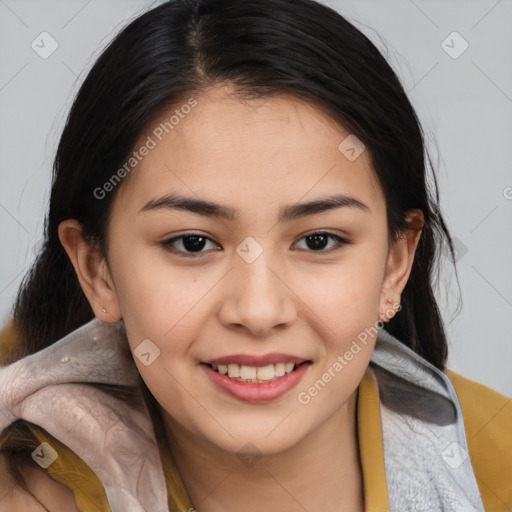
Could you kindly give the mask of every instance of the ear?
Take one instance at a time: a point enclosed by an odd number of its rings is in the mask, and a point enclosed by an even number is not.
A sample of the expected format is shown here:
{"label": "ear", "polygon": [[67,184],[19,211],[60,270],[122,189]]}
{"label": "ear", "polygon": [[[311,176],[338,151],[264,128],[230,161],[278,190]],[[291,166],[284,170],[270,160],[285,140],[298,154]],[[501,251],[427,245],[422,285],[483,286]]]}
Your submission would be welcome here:
{"label": "ear", "polygon": [[406,219],[409,228],[402,232],[399,237],[394,242],[389,251],[386,269],[381,292],[379,307],[379,319],[382,321],[387,321],[394,316],[399,309],[401,294],[407,283],[412,267],[417,246],[418,245],[424,224],[424,219],[423,212],[418,209],[412,209],[407,212]]}
{"label": "ear", "polygon": [[121,319],[121,314],[113,281],[106,260],[100,256],[98,248],[92,246],[84,238],[81,225],[76,219],[70,219],[60,223],[58,231],[60,241],[72,263],[81,287],[89,302],[96,317],[106,322],[115,322]]}

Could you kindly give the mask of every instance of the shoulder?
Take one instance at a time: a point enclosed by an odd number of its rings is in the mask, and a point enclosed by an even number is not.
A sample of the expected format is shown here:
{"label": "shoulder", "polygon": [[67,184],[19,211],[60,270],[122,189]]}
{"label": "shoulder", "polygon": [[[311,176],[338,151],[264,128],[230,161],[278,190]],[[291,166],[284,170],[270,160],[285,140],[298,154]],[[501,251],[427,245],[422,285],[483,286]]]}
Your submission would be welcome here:
{"label": "shoulder", "polygon": [[0,366],[3,366],[9,363],[12,355],[16,347],[17,338],[17,334],[14,321],[12,320],[0,329]]}
{"label": "shoulder", "polygon": [[6,456],[0,453],[0,512],[11,512],[17,510],[27,512],[78,512],[72,491],[64,485],[52,479],[43,469],[36,466],[23,466],[20,470],[29,492],[14,482],[10,477],[8,472]]}
{"label": "shoulder", "polygon": [[451,370],[445,372],[455,389],[461,406],[470,458],[484,504],[486,510],[507,511],[512,510],[512,398],[505,396],[482,384],[471,380]]}
{"label": "shoulder", "polygon": [[471,380],[451,370],[446,370],[445,372],[454,387],[460,402],[466,427],[466,432],[469,437],[473,437],[484,429],[491,429],[512,432],[512,398],[505,396],[490,388],[480,383]]}

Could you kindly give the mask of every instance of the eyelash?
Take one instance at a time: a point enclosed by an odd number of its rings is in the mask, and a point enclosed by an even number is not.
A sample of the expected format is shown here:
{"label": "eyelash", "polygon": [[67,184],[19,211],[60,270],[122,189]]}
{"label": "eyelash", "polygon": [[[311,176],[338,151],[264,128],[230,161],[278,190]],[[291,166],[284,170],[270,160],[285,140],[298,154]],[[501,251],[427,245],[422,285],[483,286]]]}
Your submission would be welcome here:
{"label": "eyelash", "polygon": [[[206,240],[213,242],[210,238],[205,236],[200,233],[188,233],[183,235],[162,241],[160,244],[166,251],[185,257],[195,258],[206,252],[204,251],[196,252],[196,253],[179,250],[172,246],[172,244],[179,240],[191,237],[200,237]],[[337,245],[327,250],[323,249],[317,251],[311,250],[305,250],[314,254],[328,254],[340,250],[345,246],[351,244],[352,242],[340,236],[330,232],[322,231],[316,231],[303,236],[299,240],[317,235],[322,235],[330,238],[336,240]]]}

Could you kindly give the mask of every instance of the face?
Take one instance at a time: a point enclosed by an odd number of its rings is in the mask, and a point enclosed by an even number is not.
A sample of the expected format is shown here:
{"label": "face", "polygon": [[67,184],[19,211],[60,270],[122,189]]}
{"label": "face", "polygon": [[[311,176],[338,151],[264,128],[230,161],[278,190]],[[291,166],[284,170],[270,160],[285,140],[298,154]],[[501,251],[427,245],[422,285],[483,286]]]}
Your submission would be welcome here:
{"label": "face", "polygon": [[[151,131],[140,138],[137,149],[146,143],[148,133],[156,143],[122,184],[115,199],[109,229],[107,286],[83,285],[93,307],[101,314],[100,304],[124,319],[131,349],[142,377],[162,408],[167,422],[220,449],[235,454],[246,442],[253,442],[262,453],[277,453],[296,444],[327,422],[356,391],[372,355],[376,322],[398,302],[412,262],[410,247],[405,243],[389,250],[385,199],[372,170],[367,151],[351,160],[338,148],[349,133],[312,106],[289,97],[246,101],[237,100],[227,87],[219,87],[195,97],[197,103],[161,141]],[[323,202],[337,196],[338,202],[327,207]],[[199,200],[220,206],[200,206]],[[161,117],[168,120],[174,111]],[[243,383],[240,378],[258,382]]]}

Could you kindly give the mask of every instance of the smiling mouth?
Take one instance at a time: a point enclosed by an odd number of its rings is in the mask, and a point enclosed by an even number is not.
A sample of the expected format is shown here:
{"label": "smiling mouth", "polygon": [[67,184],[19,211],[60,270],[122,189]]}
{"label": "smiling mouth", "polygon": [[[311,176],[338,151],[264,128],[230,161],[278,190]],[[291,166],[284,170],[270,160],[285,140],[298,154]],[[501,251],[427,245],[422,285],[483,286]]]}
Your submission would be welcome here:
{"label": "smiling mouth", "polygon": [[281,378],[295,371],[300,366],[311,363],[309,361],[305,361],[299,364],[291,362],[285,363],[276,363],[258,367],[254,366],[241,365],[234,363],[223,365],[210,364],[204,363],[216,372],[229,378],[236,381],[250,383],[269,383]]}

